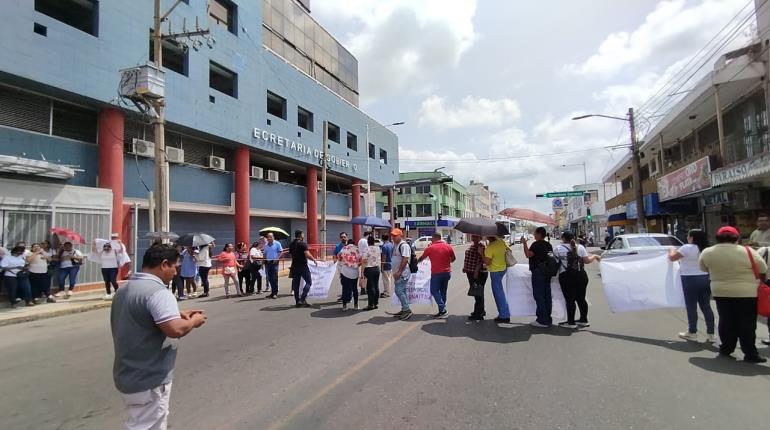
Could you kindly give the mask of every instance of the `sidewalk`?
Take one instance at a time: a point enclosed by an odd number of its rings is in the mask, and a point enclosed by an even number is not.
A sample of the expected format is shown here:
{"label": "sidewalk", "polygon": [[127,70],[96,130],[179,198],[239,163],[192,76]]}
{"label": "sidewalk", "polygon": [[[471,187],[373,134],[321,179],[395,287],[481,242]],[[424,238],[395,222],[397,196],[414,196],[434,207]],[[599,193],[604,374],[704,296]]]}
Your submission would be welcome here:
{"label": "sidewalk", "polygon": [[[100,288],[92,290],[76,293],[69,299],[59,298],[56,303],[44,303],[29,307],[22,304],[17,306],[17,308],[11,308],[4,304],[4,307],[0,307],[0,326],[9,325],[72,314],[110,307],[111,301],[103,300],[104,290]],[[223,288],[224,284],[222,276],[217,275],[209,278],[210,286],[210,290]],[[199,284],[198,291],[202,292],[202,288]]]}

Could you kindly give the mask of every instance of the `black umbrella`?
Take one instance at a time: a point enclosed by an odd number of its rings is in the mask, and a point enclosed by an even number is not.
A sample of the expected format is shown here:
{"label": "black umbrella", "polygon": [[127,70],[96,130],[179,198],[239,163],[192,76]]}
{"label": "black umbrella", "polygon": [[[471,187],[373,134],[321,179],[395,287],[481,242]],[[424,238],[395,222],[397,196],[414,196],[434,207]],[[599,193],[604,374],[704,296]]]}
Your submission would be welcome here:
{"label": "black umbrella", "polygon": [[215,239],[211,236],[204,233],[190,233],[184,235],[180,237],[176,240],[176,244],[184,246],[201,246],[208,245],[214,242]]}
{"label": "black umbrella", "polygon": [[508,228],[502,223],[496,222],[491,219],[476,217],[470,218],[461,218],[454,228],[459,231],[464,233],[485,236],[496,236],[501,237],[510,234]]}

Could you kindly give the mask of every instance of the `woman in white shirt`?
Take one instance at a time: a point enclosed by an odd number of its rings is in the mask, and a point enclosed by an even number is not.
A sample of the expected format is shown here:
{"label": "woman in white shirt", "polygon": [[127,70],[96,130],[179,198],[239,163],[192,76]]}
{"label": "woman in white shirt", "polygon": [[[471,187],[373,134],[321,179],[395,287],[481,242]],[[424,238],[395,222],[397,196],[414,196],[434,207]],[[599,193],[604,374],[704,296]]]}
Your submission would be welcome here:
{"label": "woman in white shirt", "polygon": [[209,282],[208,275],[212,266],[211,255],[210,253],[214,243],[201,246],[197,255],[196,260],[199,274],[204,292],[199,297],[209,297]]}
{"label": "woman in white shirt", "polygon": [[[69,298],[73,294],[77,281],[77,277],[80,267],[83,262],[83,256],[81,252],[73,248],[72,242],[65,242],[58,254],[59,265],[57,274],[59,290],[55,296],[58,298],[63,291],[65,298]],[[67,278],[69,278],[69,285],[66,284]]]}
{"label": "woman in white shirt", "polygon": [[27,306],[33,306],[34,302],[32,301],[31,292],[27,271],[27,263],[24,254],[25,250],[23,246],[16,246],[3,256],[0,262],[0,267],[3,271],[4,280],[3,281],[11,306],[15,307],[23,298]]}
{"label": "woman in white shirt", "polygon": [[363,310],[369,310],[378,309],[379,289],[380,267],[382,260],[380,247],[375,244],[375,240],[373,235],[369,235],[367,239],[367,246],[363,255],[364,267],[364,276],[366,279],[366,289],[368,301],[368,306]]}
{"label": "woman in white shirt", "polygon": [[[589,327],[588,317],[588,304],[586,298],[587,288],[589,281],[588,276],[584,269],[584,265],[592,262],[601,260],[601,256],[589,254],[583,245],[577,244],[573,233],[567,231],[562,234],[562,244],[554,248],[553,253],[560,261],[558,279],[566,302],[567,316],[567,321],[559,323],[560,327],[575,329],[582,327]],[[575,321],[575,313],[579,308],[580,318]]]}
{"label": "woman in white shirt", "polygon": [[342,310],[346,312],[348,303],[353,299],[354,309],[359,310],[358,302],[359,294],[358,295],[357,283],[360,276],[361,256],[359,249],[351,238],[346,246],[342,249],[338,255],[338,260],[340,271],[340,279],[342,286]]}
{"label": "woman in white shirt", "polygon": [[34,300],[41,298],[45,299],[49,302],[56,302],[50,293],[51,279],[48,270],[50,259],[50,252],[46,251],[40,244],[33,244],[31,250],[31,254],[27,259],[32,296]]}
{"label": "woman in white shirt", "polygon": [[119,269],[119,250],[114,248],[113,247],[111,242],[104,243],[101,250],[96,250],[96,240],[92,245],[92,252],[98,255],[98,258],[101,264],[101,272],[105,286],[106,293],[103,298],[106,300],[111,300],[113,296],[112,288],[116,293],[119,286],[117,280]]}
{"label": "woman in white shirt", "polygon": [[711,297],[710,280],[708,273],[701,271],[699,265],[700,253],[709,246],[706,233],[701,230],[690,230],[687,239],[689,243],[679,248],[669,250],[669,260],[674,261],[679,261],[680,267],[680,273],[684,294],[688,323],[688,331],[679,333],[680,338],[691,341],[697,341],[697,326],[698,318],[697,309],[699,306],[704,316],[707,329],[707,343],[715,343],[715,328],[714,315],[710,302]]}

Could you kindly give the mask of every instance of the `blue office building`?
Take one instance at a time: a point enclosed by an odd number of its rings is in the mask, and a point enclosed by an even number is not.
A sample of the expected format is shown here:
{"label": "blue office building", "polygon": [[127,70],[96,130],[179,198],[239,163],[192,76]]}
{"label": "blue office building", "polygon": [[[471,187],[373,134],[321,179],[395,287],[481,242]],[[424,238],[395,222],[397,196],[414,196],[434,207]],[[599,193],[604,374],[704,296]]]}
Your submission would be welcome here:
{"label": "blue office building", "polygon": [[[360,185],[371,179],[374,191],[395,183],[398,173],[398,142],[395,134],[359,110],[358,61],[313,18],[307,0],[182,0],[163,24],[163,34],[209,29],[208,36],[166,40],[163,49],[167,158],[170,164],[171,230],[177,232],[204,231],[218,238],[217,244],[255,238],[259,228],[267,226],[306,230],[310,243],[319,243],[320,159],[322,152],[324,122],[328,122],[328,241],[333,243],[339,231],[353,231],[349,218],[362,212]],[[148,194],[155,190],[152,119],[119,96],[120,71],[152,62],[153,0],[33,0],[3,2],[0,18],[0,219],[3,243],[42,240],[50,227],[70,227],[90,239],[118,231],[141,252],[147,243],[143,238],[150,227]],[[176,2],[162,0],[163,10]]]}

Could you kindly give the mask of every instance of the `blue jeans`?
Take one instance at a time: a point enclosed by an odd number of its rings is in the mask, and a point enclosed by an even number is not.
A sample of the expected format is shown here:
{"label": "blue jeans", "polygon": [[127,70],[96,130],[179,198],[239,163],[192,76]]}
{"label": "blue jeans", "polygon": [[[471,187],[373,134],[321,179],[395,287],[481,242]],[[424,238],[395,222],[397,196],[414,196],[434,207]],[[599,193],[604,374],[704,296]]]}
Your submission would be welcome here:
{"label": "blue jeans", "polygon": [[703,314],[707,329],[707,334],[715,334],[715,321],[713,311],[710,304],[711,293],[710,286],[710,280],[708,275],[697,275],[695,276],[681,276],[688,321],[688,331],[691,333],[697,333],[697,324],[698,318],[697,309],[699,306]]}
{"label": "blue jeans", "polygon": [[[291,266],[292,280],[292,290],[294,294],[296,305],[305,302],[308,293],[312,285],[312,281],[310,271],[308,266],[297,267]],[[299,288],[301,278],[306,282],[301,294],[300,295]]]}
{"label": "blue jeans", "polygon": [[533,297],[536,303],[536,319],[538,323],[549,326],[552,324],[552,316],[551,318],[552,308],[551,285],[550,286],[551,277],[547,277],[540,269],[535,269],[532,273]]}
{"label": "blue jeans", "polygon": [[394,286],[395,293],[401,304],[402,311],[410,311],[409,303],[408,294],[407,296],[406,288],[409,278],[404,278],[400,277],[397,279],[395,279]]}
{"label": "blue jeans", "polygon": [[266,262],[265,267],[267,282],[271,289],[271,295],[276,296],[278,293],[278,262]]}
{"label": "blue jeans", "polygon": [[448,285],[451,276],[451,272],[445,272],[443,273],[432,274],[430,280],[430,292],[438,307],[439,312],[445,311],[446,305]]}
{"label": "blue jeans", "polygon": [[26,303],[30,303],[32,300],[31,289],[29,279],[27,275],[17,275],[17,277],[8,276],[4,276],[3,283],[11,305],[15,305],[17,298],[23,299]]}
{"label": "blue jeans", "polygon": [[342,301],[343,305],[347,305],[351,300],[351,296],[355,306],[357,306],[359,297],[358,292],[357,284],[359,280],[357,278],[353,279],[348,278],[343,275],[340,275],[340,279],[342,286]]}
{"label": "blue jeans", "polygon": [[505,294],[503,283],[503,279],[507,271],[503,270],[498,272],[490,272],[491,283],[493,296],[497,307],[499,318],[510,318],[510,312]]}
{"label": "blue jeans", "polygon": [[77,276],[79,271],[80,265],[74,265],[66,268],[59,267],[57,274],[58,276],[58,282],[59,290],[62,291],[65,289],[65,282],[69,277],[69,289],[74,290],[77,280]]}

